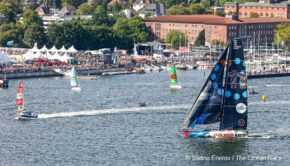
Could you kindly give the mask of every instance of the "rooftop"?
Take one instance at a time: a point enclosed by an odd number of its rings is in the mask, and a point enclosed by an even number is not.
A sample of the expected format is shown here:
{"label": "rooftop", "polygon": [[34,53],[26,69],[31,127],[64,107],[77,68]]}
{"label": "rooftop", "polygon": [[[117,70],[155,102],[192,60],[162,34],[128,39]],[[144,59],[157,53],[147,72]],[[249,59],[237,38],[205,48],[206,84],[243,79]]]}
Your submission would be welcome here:
{"label": "rooftop", "polygon": [[220,16],[209,14],[207,15],[181,15],[167,16],[163,16],[145,19],[146,22],[163,22],[182,23],[191,23],[210,24],[218,24],[222,25],[233,24],[237,24],[256,23],[263,23],[282,22],[290,22],[290,19],[282,18],[240,18],[236,20],[231,19],[229,18],[225,18]]}

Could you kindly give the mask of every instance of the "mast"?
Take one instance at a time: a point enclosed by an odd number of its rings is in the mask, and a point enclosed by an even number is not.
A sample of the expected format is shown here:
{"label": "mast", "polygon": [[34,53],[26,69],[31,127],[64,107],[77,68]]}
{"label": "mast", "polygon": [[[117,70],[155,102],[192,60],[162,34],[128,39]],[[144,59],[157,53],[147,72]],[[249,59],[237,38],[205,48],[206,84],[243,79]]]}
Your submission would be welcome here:
{"label": "mast", "polygon": [[226,68],[224,74],[223,85],[223,89],[222,87],[223,91],[222,100],[221,108],[222,112],[221,116],[220,127],[221,128],[223,123],[224,111],[225,100],[226,96],[225,98],[226,88],[227,82],[227,78],[229,67],[229,59],[230,59],[229,57],[231,53],[232,42],[231,44],[230,42],[229,49],[227,51],[226,59],[225,64]]}

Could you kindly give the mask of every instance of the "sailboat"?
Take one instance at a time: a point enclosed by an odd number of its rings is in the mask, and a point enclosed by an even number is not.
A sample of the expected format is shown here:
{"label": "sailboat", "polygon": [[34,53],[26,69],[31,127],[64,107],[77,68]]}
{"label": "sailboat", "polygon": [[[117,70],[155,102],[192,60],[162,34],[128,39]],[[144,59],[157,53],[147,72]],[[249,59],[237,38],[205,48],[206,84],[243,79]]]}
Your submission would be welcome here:
{"label": "sailboat", "polygon": [[38,118],[38,115],[34,115],[32,111],[26,111],[24,107],[23,90],[23,81],[22,81],[19,86],[17,94],[16,103],[17,106],[18,104],[18,109],[16,114],[16,118],[15,119],[19,120],[34,119]]}
{"label": "sailboat", "polygon": [[[200,137],[248,137],[247,126],[247,116],[248,112],[247,103],[247,84],[246,67],[243,52],[243,48],[241,39],[234,39],[227,45],[226,49],[217,62],[210,73],[197,98],[194,103],[188,115],[185,120],[181,131],[184,132],[185,136]],[[220,128],[200,131],[193,130],[194,125],[203,125],[216,123],[220,122]]]}
{"label": "sailboat", "polygon": [[182,87],[180,83],[178,83],[177,78],[175,64],[173,64],[171,70],[171,77],[170,84],[170,88],[175,89],[181,89]]}
{"label": "sailboat", "polygon": [[79,80],[78,81],[76,70],[74,65],[71,70],[71,79],[70,77],[71,81],[71,84],[72,88],[70,89],[77,91],[81,91]]}

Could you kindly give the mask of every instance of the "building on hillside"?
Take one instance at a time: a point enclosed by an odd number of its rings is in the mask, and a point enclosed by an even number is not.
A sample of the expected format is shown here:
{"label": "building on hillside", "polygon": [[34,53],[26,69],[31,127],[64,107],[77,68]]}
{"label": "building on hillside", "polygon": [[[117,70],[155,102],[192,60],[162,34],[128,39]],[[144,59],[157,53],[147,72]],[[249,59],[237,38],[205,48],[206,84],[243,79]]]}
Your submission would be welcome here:
{"label": "building on hillside", "polygon": [[139,12],[139,16],[143,18],[145,18],[146,14],[149,13],[151,14],[149,14],[150,16],[148,17],[152,17],[165,16],[166,14],[167,8],[164,3],[153,3],[151,4],[150,4]]}
{"label": "building on hillside", "polygon": [[[44,28],[46,29],[48,26],[49,25],[53,23],[59,24],[68,22],[72,20],[73,19],[90,19],[94,16],[92,15],[67,15],[57,14],[53,14],[55,15],[47,16],[41,16],[42,20],[43,20]],[[23,22],[23,17],[21,17],[20,20],[20,22]]]}
{"label": "building on hillside", "polygon": [[38,13],[38,15],[43,16],[49,14],[50,10],[50,6],[46,3],[44,3],[42,4],[34,10]]}
{"label": "building on hillside", "polygon": [[217,11],[219,11],[223,12],[224,11],[224,7],[213,7],[211,8],[213,11],[215,15]]}
{"label": "building on hillside", "polygon": [[139,11],[140,10],[147,5],[154,3],[153,2],[153,0],[135,0],[133,4],[133,8],[135,11]]}
{"label": "building on hillside", "polygon": [[271,1],[266,0],[264,1],[260,0],[260,2],[226,2],[225,5],[225,13],[234,12],[235,12],[239,13],[239,17],[242,18],[250,17],[251,12],[259,14],[259,17],[275,17],[286,18],[290,19],[290,0],[286,1],[278,1],[280,0],[275,1],[269,0]]}
{"label": "building on hillside", "polygon": [[224,43],[228,43],[232,38],[239,37],[243,38],[246,43],[251,41],[255,44],[262,44],[267,42],[270,43],[274,41],[274,30],[276,29],[277,25],[283,22],[290,22],[290,19],[280,18],[241,18],[230,16],[232,17],[222,17],[214,15],[177,15],[173,16],[164,16],[153,18],[145,19],[146,25],[153,38],[161,38],[166,39],[166,35],[173,30],[179,30],[185,33],[189,42],[194,43],[202,30],[205,30],[205,41],[207,46],[213,41],[219,41]]}
{"label": "building on hillside", "polygon": [[24,5],[25,5],[33,3],[41,4],[42,2],[42,0],[23,0],[22,3]]}
{"label": "building on hillside", "polygon": [[115,3],[119,3],[126,7],[127,7],[129,3],[125,0],[112,0],[107,4],[110,5],[111,5]]}
{"label": "building on hillside", "polygon": [[59,12],[62,14],[67,15],[69,15],[73,12],[78,10],[73,6],[71,5],[65,5],[64,8],[63,6]]}

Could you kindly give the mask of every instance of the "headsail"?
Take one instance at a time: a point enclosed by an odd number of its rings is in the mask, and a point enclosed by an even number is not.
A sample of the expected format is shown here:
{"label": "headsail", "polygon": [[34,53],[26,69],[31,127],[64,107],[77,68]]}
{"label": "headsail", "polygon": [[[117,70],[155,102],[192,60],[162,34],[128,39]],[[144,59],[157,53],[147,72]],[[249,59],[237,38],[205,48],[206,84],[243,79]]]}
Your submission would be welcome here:
{"label": "headsail", "polygon": [[77,76],[75,66],[73,66],[71,70],[71,86],[78,86]]}
{"label": "headsail", "polygon": [[23,105],[24,104],[23,97],[23,81],[21,81],[21,82],[18,89],[16,101],[16,105]]}
{"label": "headsail", "polygon": [[228,68],[226,73],[227,77],[226,78],[224,95],[225,97],[223,103],[224,103],[223,107],[223,112],[221,124],[221,129],[247,129],[247,85],[246,66],[244,57],[243,52],[243,48],[241,39],[233,39],[230,45],[229,54],[227,62],[228,64]]}
{"label": "headsail", "polygon": [[209,124],[214,123],[220,121],[221,113],[222,105],[221,107],[222,102],[222,98],[223,90],[222,90],[224,75],[225,62],[228,50],[228,45],[226,49],[224,52],[218,60],[216,64],[209,75],[197,98],[194,103],[184,123],[184,127],[192,127],[196,124]]}
{"label": "headsail", "polygon": [[170,80],[171,84],[178,84],[176,72],[175,64],[173,64],[171,70],[171,82]]}

